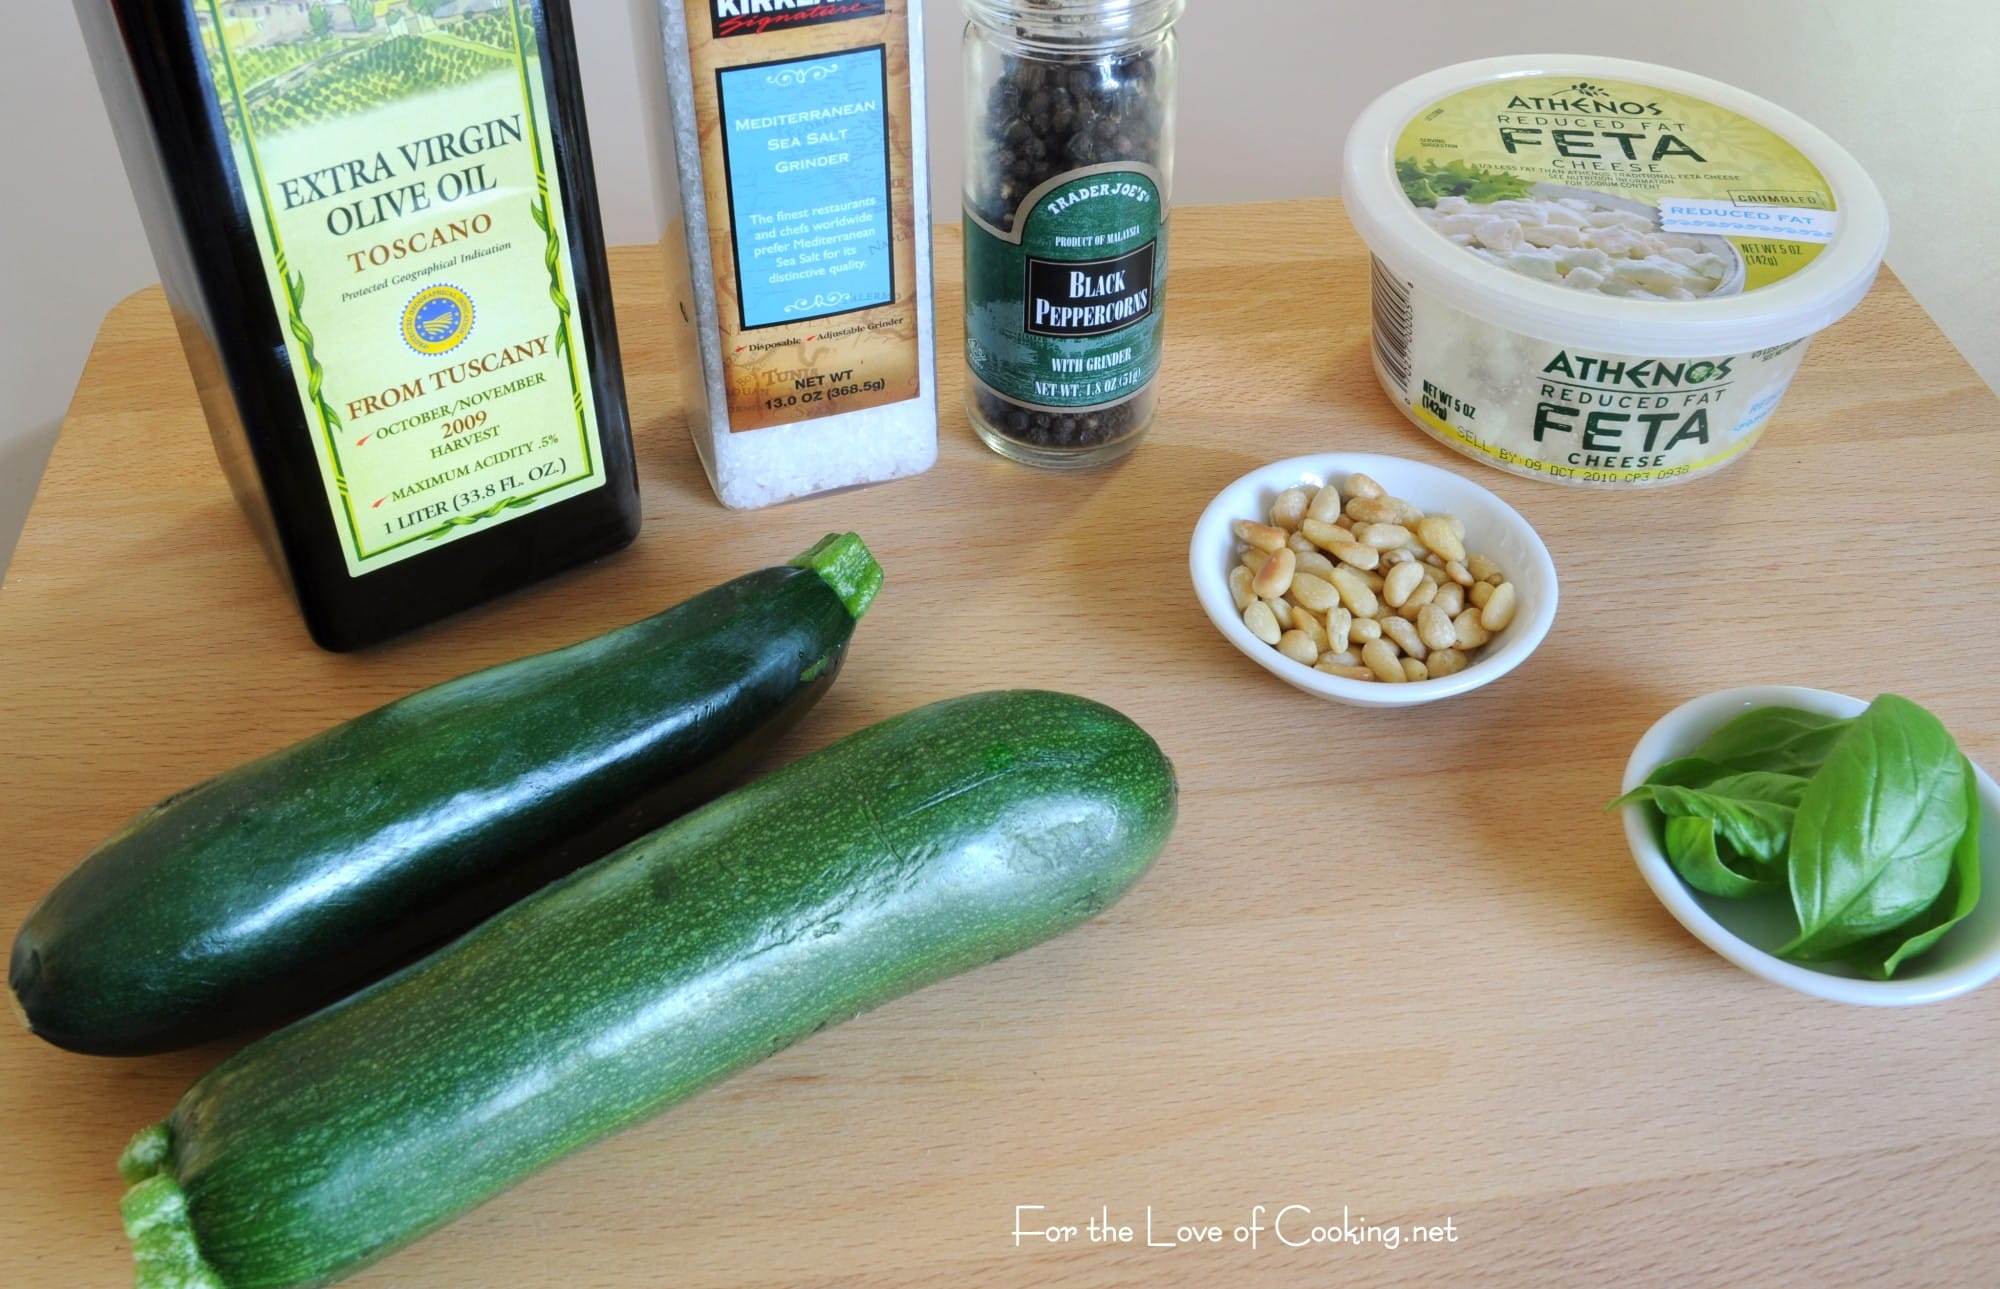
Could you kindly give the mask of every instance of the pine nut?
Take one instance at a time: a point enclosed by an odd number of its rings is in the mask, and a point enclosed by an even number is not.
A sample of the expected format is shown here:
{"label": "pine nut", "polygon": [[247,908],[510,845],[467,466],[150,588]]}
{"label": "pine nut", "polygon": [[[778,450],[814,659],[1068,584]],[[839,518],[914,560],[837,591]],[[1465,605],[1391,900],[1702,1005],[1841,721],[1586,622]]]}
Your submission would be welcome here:
{"label": "pine nut", "polygon": [[1456,582],[1451,582],[1439,589],[1432,602],[1449,618],[1455,617],[1465,606],[1465,588]]}
{"label": "pine nut", "polygon": [[1252,577],[1250,570],[1238,564],[1229,571],[1228,584],[1239,613],[1246,608],[1256,597],[1251,585]]}
{"label": "pine nut", "polygon": [[1262,597],[1275,598],[1283,596],[1289,588],[1294,578],[1296,566],[1296,553],[1281,544],[1277,550],[1253,576],[1253,588]]}
{"label": "pine nut", "polygon": [[1425,515],[1422,510],[1405,500],[1387,494],[1377,498],[1363,498],[1350,500],[1345,513],[1358,522],[1388,522],[1411,527]]}
{"label": "pine nut", "polygon": [[1281,529],[1247,520],[1236,520],[1232,528],[1238,539],[1255,548],[1274,553],[1284,548],[1287,534]]}
{"label": "pine nut", "polygon": [[1449,518],[1442,516],[1429,516],[1417,522],[1416,533],[1423,545],[1446,560],[1461,560],[1467,556],[1462,540],[1455,531]]}
{"label": "pine nut", "polygon": [[1353,520],[1365,523],[1402,523],[1405,512],[1404,504],[1387,495],[1374,497],[1354,496],[1348,502],[1343,512]]}
{"label": "pine nut", "polygon": [[1328,648],[1335,652],[1347,651],[1350,635],[1354,620],[1350,611],[1344,607],[1335,607],[1327,612]]}
{"label": "pine nut", "polygon": [[1321,664],[1315,669],[1328,674],[1353,680],[1374,682],[1377,678],[1375,674],[1370,668],[1359,666],[1342,666]]}
{"label": "pine nut", "polygon": [[1400,617],[1382,619],[1382,627],[1385,637],[1394,641],[1403,652],[1411,657],[1421,660],[1428,656],[1428,648],[1414,625]]}
{"label": "pine nut", "polygon": [[1434,603],[1421,608],[1415,627],[1420,638],[1427,647],[1433,650],[1454,649],[1457,643],[1457,636],[1451,618]]}
{"label": "pine nut", "polygon": [[1287,657],[1307,665],[1312,665],[1317,662],[1319,651],[1308,636],[1304,632],[1294,629],[1283,633],[1277,643],[1277,649]]}
{"label": "pine nut", "polygon": [[1359,654],[1352,650],[1342,650],[1340,651],[1327,651],[1319,658],[1320,663],[1338,666],[1359,666]]}
{"label": "pine nut", "polygon": [[1454,582],[1463,587],[1469,587],[1477,581],[1461,561],[1447,561],[1445,568],[1446,575]]}
{"label": "pine nut", "polygon": [[1405,657],[1401,662],[1406,682],[1416,682],[1430,679],[1430,674],[1424,662],[1414,657]]}
{"label": "pine nut", "polygon": [[1389,550],[1406,545],[1413,535],[1409,529],[1399,524],[1391,523],[1364,523],[1355,529],[1355,537],[1364,544],[1380,550]]}
{"label": "pine nut", "polygon": [[1382,635],[1382,626],[1375,618],[1357,617],[1353,622],[1350,629],[1350,644],[1355,641],[1365,643],[1381,639]]}
{"label": "pine nut", "polygon": [[1385,577],[1383,597],[1392,608],[1400,608],[1422,580],[1421,573],[1414,563],[1402,563],[1395,566]]}
{"label": "pine nut", "polygon": [[1332,553],[1344,563],[1363,570],[1371,570],[1377,567],[1381,558],[1380,553],[1372,547],[1349,541],[1343,540],[1332,547]]}
{"label": "pine nut", "polygon": [[1385,641],[1370,641],[1361,651],[1362,662],[1379,679],[1388,683],[1404,683],[1405,675],[1400,660]]}
{"label": "pine nut", "polygon": [[1467,655],[1453,647],[1433,650],[1427,661],[1427,665],[1433,678],[1442,678],[1464,670],[1468,664]]}
{"label": "pine nut", "polygon": [[1300,532],[1292,532],[1287,535],[1286,546],[1295,552],[1302,554],[1312,552],[1317,552],[1318,548]]}
{"label": "pine nut", "polygon": [[1295,574],[1309,574],[1329,581],[1334,564],[1315,547],[1297,554]]}
{"label": "pine nut", "polygon": [[1311,497],[1304,487],[1295,487],[1282,491],[1273,502],[1270,512],[1270,521],[1272,525],[1288,529],[1296,529],[1305,516]]}
{"label": "pine nut", "polygon": [[1464,562],[1473,580],[1484,581],[1500,572],[1498,566],[1490,559],[1483,555],[1472,555]]}
{"label": "pine nut", "polygon": [[1350,532],[1320,520],[1309,517],[1302,522],[1300,531],[1306,538],[1321,548],[1332,551],[1339,545],[1352,542],[1354,538]]}
{"label": "pine nut", "polygon": [[1329,642],[1324,624],[1319,617],[1298,607],[1294,607],[1291,617],[1291,629],[1301,632],[1314,642],[1316,650],[1325,650]]}
{"label": "pine nut", "polygon": [[1372,617],[1378,606],[1376,596],[1361,574],[1346,568],[1336,568],[1331,579],[1344,605],[1358,618]]}
{"label": "pine nut", "polygon": [[1338,590],[1331,581],[1314,574],[1296,573],[1293,578],[1290,590],[1291,597],[1304,608],[1315,613],[1323,613],[1337,606],[1340,601]]}
{"label": "pine nut", "polygon": [[1420,578],[1418,584],[1399,609],[1408,611],[1403,615],[1414,620],[1415,611],[1432,602],[1439,592],[1437,583],[1427,578]]}
{"label": "pine nut", "polygon": [[1316,491],[1311,499],[1305,512],[1306,518],[1321,522],[1330,522],[1342,513],[1342,498],[1336,486],[1327,483]]}
{"label": "pine nut", "polygon": [[1240,560],[1243,565],[1251,570],[1253,574],[1261,569],[1264,564],[1270,557],[1269,553],[1254,547],[1249,547],[1241,552]]}
{"label": "pine nut", "polygon": [[1264,598],[1260,602],[1264,603],[1281,630],[1292,629],[1294,615],[1291,605],[1282,599]]}
{"label": "pine nut", "polygon": [[1417,557],[1414,552],[1406,548],[1399,548],[1385,552],[1381,557],[1383,564],[1393,567],[1417,562]]}
{"label": "pine nut", "polygon": [[1368,474],[1358,472],[1349,475],[1346,482],[1346,490],[1349,497],[1378,498],[1386,495],[1386,490]]}
{"label": "pine nut", "polygon": [[1359,575],[1364,583],[1371,591],[1379,594],[1385,586],[1384,576],[1380,572],[1374,571],[1362,571]]}
{"label": "pine nut", "polygon": [[1481,581],[1473,583],[1467,595],[1472,606],[1476,608],[1483,608],[1490,600],[1494,592],[1493,584]]}
{"label": "pine nut", "polygon": [[1491,639],[1491,633],[1481,624],[1479,610],[1468,608],[1455,619],[1453,625],[1457,640],[1457,647],[1464,649],[1476,648],[1485,644]]}
{"label": "pine nut", "polygon": [[1481,625],[1491,632],[1497,633],[1505,629],[1515,617],[1517,598],[1516,587],[1510,582],[1502,582],[1496,588],[1481,611],[1480,617]]}
{"label": "pine nut", "polygon": [[1282,633],[1272,611],[1264,601],[1253,601],[1243,612],[1243,619],[1247,628],[1263,643],[1275,646],[1280,640]]}

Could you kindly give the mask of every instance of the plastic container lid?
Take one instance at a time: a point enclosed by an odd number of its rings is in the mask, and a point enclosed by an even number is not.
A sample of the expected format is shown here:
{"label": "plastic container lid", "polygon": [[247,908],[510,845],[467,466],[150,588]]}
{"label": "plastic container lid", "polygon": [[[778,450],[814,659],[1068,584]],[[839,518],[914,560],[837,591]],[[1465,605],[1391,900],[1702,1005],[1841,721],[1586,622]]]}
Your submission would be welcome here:
{"label": "plastic container lid", "polygon": [[[1889,219],[1879,192],[1859,164],[1819,129],[1768,101],[1712,79],[1648,63],[1583,55],[1525,55],[1459,63],[1408,81],[1380,96],[1359,116],[1344,146],[1343,194],[1351,220],[1374,254],[1413,284],[1484,320],[1548,342],[1614,352],[1693,357],[1758,350],[1810,336],[1845,315],[1869,291],[1886,245]],[[1548,181],[1562,165],[1580,167],[1567,183],[1624,200],[1706,199],[1749,216],[1814,225],[1817,237],[1728,238],[1752,269],[1743,288],[1692,300],[1621,297],[1529,277],[1467,251],[1424,221],[1398,173],[1399,147],[1413,174],[1428,168],[1456,178],[1512,164],[1525,173],[1511,182]]]}

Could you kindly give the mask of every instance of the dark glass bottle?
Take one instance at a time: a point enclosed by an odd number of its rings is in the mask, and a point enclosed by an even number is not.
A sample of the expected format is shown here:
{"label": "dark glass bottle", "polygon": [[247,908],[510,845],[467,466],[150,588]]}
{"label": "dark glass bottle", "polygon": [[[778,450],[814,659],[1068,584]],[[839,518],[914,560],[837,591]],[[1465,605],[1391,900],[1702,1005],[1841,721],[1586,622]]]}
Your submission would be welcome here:
{"label": "dark glass bottle", "polygon": [[234,491],[289,580],[313,639],[330,650],[362,647],[628,544],[640,524],[637,481],[568,0],[254,0],[75,0],[84,35],[223,467]]}

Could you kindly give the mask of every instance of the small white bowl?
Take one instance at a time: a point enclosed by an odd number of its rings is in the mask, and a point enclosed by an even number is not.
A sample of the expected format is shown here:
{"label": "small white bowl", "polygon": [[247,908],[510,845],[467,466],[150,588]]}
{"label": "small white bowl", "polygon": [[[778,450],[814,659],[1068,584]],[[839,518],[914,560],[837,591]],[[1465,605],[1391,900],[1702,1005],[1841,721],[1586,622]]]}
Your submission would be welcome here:
{"label": "small white bowl", "polygon": [[[1693,890],[1678,877],[1660,846],[1644,807],[1634,804],[1622,809],[1627,839],[1642,876],[1670,913],[1708,947],[1751,974],[1812,996],[1858,1005],[1901,1006],[1935,1002],[1968,992],[2000,976],[2000,789],[1989,774],[1974,766],[1981,806],[1982,898],[1965,920],[1949,930],[1932,950],[1902,965],[1892,981],[1870,980],[1837,963],[1805,965],[1782,960],[1770,951],[1786,943],[1797,929],[1782,898],[1737,900],[1714,897]],[[1829,691],[1789,686],[1758,686],[1721,691],[1690,701],[1662,717],[1637,744],[1625,772],[1623,792],[1638,787],[1658,765],[1691,751],[1727,721],[1757,707],[1788,706],[1839,717],[1855,716],[1867,707],[1866,701]]]}
{"label": "small white bowl", "polygon": [[[1320,697],[1359,706],[1392,707],[1425,703],[1476,689],[1515,669],[1542,641],[1554,620],[1558,599],[1556,570],[1547,548],[1524,518],[1492,492],[1450,471],[1422,463],[1383,455],[1337,452],[1290,458],[1254,470],[1225,487],[1206,508],[1194,528],[1190,546],[1190,569],[1197,598],[1216,628],[1245,655],[1289,684]],[[1243,622],[1226,579],[1238,559],[1233,523],[1241,518],[1267,523],[1270,507],[1280,492],[1292,487],[1341,483],[1356,471],[1370,475],[1390,493],[1429,512],[1453,514],[1465,523],[1467,550],[1492,558],[1516,586],[1519,600],[1515,618],[1466,669],[1449,677],[1397,684],[1352,680],[1323,673],[1290,659],[1255,637]]]}

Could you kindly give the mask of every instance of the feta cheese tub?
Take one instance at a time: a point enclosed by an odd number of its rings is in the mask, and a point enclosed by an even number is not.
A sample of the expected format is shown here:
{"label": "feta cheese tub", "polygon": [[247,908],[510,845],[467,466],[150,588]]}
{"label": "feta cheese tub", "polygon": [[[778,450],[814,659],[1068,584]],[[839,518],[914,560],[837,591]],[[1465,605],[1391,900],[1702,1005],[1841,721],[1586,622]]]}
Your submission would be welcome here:
{"label": "feta cheese tub", "polygon": [[1718,81],[1656,65],[1588,56],[1534,55],[1461,63],[1409,81],[1378,98],[1359,117],[1344,148],[1343,191],[1349,215],[1372,252],[1373,364],[1386,393],[1419,427],[1456,450],[1518,475],[1586,487],[1633,488],[1677,482],[1719,470],[1752,446],[1768,424],[1816,333],[1848,313],[1872,285],[1887,241],[1887,214],[1878,191],[1858,163],[1823,133],[1784,109]]}

